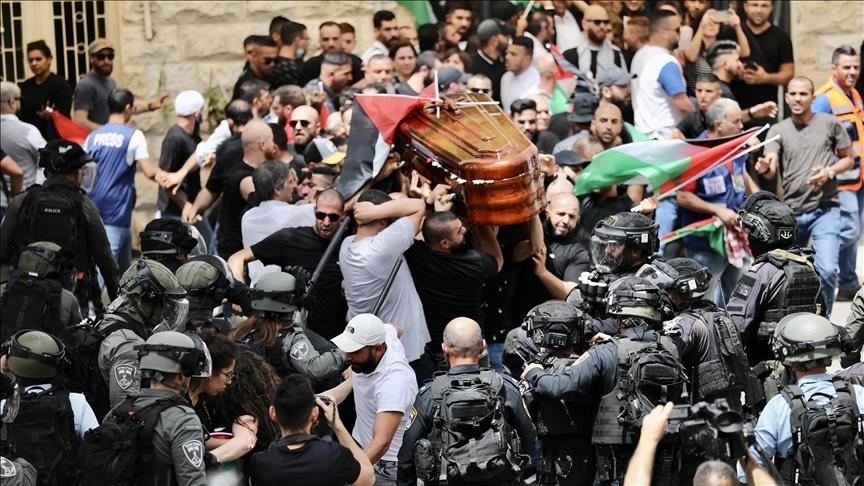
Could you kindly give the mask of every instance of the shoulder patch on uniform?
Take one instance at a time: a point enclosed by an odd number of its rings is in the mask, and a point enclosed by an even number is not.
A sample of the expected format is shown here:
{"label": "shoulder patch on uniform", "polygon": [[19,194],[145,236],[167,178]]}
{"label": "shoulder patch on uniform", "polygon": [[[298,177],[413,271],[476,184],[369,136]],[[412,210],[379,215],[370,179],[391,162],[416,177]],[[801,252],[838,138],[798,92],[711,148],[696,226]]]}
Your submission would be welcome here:
{"label": "shoulder patch on uniform", "polygon": [[135,370],[134,366],[127,364],[123,364],[116,366],[114,370],[115,380],[121,389],[125,390],[131,386],[134,382]]}
{"label": "shoulder patch on uniform", "polygon": [[413,424],[418,414],[416,407],[412,405],[409,414],[408,420],[406,424],[405,430],[407,431]]}
{"label": "shoulder patch on uniform", "polygon": [[568,367],[572,367],[575,366],[585,361],[590,357],[590,352],[586,351]]}
{"label": "shoulder patch on uniform", "polygon": [[200,468],[203,464],[204,448],[203,443],[199,440],[190,440],[183,444],[182,447],[183,452],[188,462],[196,468]]}
{"label": "shoulder patch on uniform", "polygon": [[675,335],[680,334],[680,329],[678,325],[681,320],[681,316],[679,315],[668,321],[664,322],[663,327],[664,334],[669,335]]}
{"label": "shoulder patch on uniform", "polygon": [[733,295],[744,299],[748,298],[756,282],[756,279],[750,275],[745,274],[740,280],[733,293]]}
{"label": "shoulder patch on uniform", "polygon": [[0,457],[0,477],[5,478],[13,478],[17,475],[16,464],[4,457]]}
{"label": "shoulder patch on uniform", "polygon": [[290,351],[290,355],[293,359],[298,360],[302,360],[308,355],[309,351],[307,343],[304,341],[300,341],[293,345]]}

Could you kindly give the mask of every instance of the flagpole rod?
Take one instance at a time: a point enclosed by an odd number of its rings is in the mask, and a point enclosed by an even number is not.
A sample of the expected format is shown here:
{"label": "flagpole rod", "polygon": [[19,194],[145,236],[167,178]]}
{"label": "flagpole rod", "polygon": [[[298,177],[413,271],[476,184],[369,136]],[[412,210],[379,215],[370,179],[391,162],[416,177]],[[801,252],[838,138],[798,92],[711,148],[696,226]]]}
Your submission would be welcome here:
{"label": "flagpole rod", "polygon": [[745,150],[728,155],[718,160],[718,162],[700,172],[696,175],[679,184],[673,188],[657,196],[658,201],[659,200],[669,196],[682,187],[697,179],[701,178],[705,174],[709,172],[727,161],[750,153],[764,146],[769,143],[780,139],[780,135],[775,135],[775,136]]}
{"label": "flagpole rod", "polygon": [[[677,234],[667,238],[661,237],[660,240],[661,242],[666,243],[672,242],[684,237],[688,234]],[[709,219],[714,219],[714,227],[720,226],[717,224],[723,222],[716,216]],[[686,229],[686,227],[680,229]]]}
{"label": "flagpole rod", "polygon": [[535,0],[530,0],[525,10],[522,15],[521,19],[527,19],[528,15],[529,15],[531,10],[534,6]]}

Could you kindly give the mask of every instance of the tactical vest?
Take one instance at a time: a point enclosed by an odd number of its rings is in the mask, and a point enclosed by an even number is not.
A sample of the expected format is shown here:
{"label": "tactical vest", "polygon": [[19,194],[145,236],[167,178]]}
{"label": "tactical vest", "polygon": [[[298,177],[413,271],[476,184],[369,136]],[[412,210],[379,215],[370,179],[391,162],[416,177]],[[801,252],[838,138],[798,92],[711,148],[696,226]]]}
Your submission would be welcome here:
{"label": "tactical vest", "polygon": [[827,98],[833,113],[841,124],[846,128],[847,124],[854,125],[858,140],[853,140],[852,147],[852,158],[856,159],[853,168],[837,176],[838,184],[838,190],[847,190],[858,191],[864,184],[864,171],[861,170],[860,159],[862,152],[862,143],[864,143],[864,104],[860,95],[855,88],[850,89],[851,99],[835,84],[834,79],[830,79],[816,91],[815,95],[824,94]]}
{"label": "tactical vest", "polygon": [[48,278],[43,278],[27,275],[22,275],[9,282],[5,288],[0,303],[0,317],[3,323],[0,341],[4,341],[16,332],[27,329],[37,329],[59,337],[65,325],[60,319],[60,310],[63,288],[59,281]]}
{"label": "tactical vest", "polygon": [[[571,396],[565,396],[559,399],[537,397],[536,402],[536,415],[535,422],[538,435],[542,438],[574,436],[590,437],[593,422],[592,421],[593,411],[591,405],[574,402]],[[557,357],[553,362],[549,372],[555,374],[562,373],[576,362],[575,358]]]}
{"label": "tactical vest", "polygon": [[777,299],[770,309],[765,310],[763,320],[759,324],[755,337],[760,341],[769,342],[772,338],[778,322],[784,317],[792,313],[807,312],[824,315],[825,309],[822,304],[821,285],[817,271],[811,259],[804,255],[781,249],[775,249],[756,258],[754,264],[765,262],[780,270],[773,275],[765,290],[778,288]]}
{"label": "tactical vest", "polygon": [[238,341],[238,345],[254,352],[266,360],[274,369],[279,376],[284,378],[292,373],[300,373],[299,369],[295,371],[283,353],[284,342],[287,335],[293,331],[289,328],[284,328],[279,330],[275,343],[270,346],[265,346],[255,340],[257,336],[253,332]]}
{"label": "tactical vest", "polygon": [[[707,324],[712,336],[709,348],[709,358],[698,365],[692,378],[694,401],[711,401],[732,394],[738,394],[747,387],[750,375],[748,360],[738,330],[725,311],[709,311],[705,309],[692,309],[688,312],[695,314]],[[739,403],[739,399],[729,403]]]}
{"label": "tactical vest", "polygon": [[29,244],[38,241],[49,241],[57,244],[65,250],[75,252],[75,266],[78,272],[88,272],[91,266],[90,255],[87,240],[87,224],[84,218],[83,207],[84,196],[79,189],[56,183],[46,186],[34,185],[27,190],[21,205],[21,217],[15,239],[16,248],[20,252]]}

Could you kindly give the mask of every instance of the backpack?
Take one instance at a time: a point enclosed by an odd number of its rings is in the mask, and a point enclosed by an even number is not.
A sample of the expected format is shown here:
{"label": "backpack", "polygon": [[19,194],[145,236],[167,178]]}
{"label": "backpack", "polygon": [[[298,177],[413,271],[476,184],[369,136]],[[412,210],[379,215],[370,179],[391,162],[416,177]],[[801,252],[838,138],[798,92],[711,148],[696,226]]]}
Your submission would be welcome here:
{"label": "backpack", "polygon": [[[83,220],[83,196],[79,191],[59,185],[48,188],[37,185],[31,187],[27,192],[22,203],[22,218],[21,227],[26,229],[26,236],[23,241],[18,241],[21,248],[33,242],[40,241],[54,242],[67,251],[74,251],[79,259],[89,254],[86,250],[86,243],[80,239],[78,229],[85,227]],[[86,270],[77,260],[77,266],[80,271]]]}
{"label": "backpack", "polygon": [[74,458],[80,442],[75,431],[74,414],[69,398],[69,392],[62,388],[53,387],[49,390],[31,390],[22,394],[19,411],[13,423],[8,424],[9,441],[17,456],[23,458],[33,465],[38,472],[38,485],[43,486],[64,486],[76,484],[79,471]]}
{"label": "backpack", "polygon": [[60,320],[60,306],[63,287],[58,281],[46,278],[40,278],[28,275],[22,275],[10,281],[6,286],[0,301],[0,319],[3,323],[0,341],[4,341],[20,330],[31,329],[43,331],[58,337],[65,326]]}
{"label": "backpack", "polygon": [[826,311],[822,296],[821,282],[811,257],[807,254],[801,254],[787,250],[775,249],[756,258],[754,264],[766,261],[781,271],[776,272],[765,289],[777,289],[777,301],[764,315],[764,319],[759,323],[755,333],[757,338],[762,341],[770,341],[773,337],[777,323],[784,317],[790,314],[800,312],[809,312],[824,316]]}
{"label": "backpack", "polygon": [[692,384],[696,401],[711,401],[718,394],[733,392],[739,392],[746,389],[750,380],[750,372],[749,363],[738,331],[728,314],[724,311],[716,310],[694,309],[695,314],[705,321],[710,329],[713,337],[710,359],[705,362],[699,364],[696,370],[696,382]]}
{"label": "backpack", "polygon": [[170,407],[188,404],[185,399],[179,396],[159,400],[144,407],[136,409],[133,404],[137,396],[130,396],[115,408],[100,426],[87,432],[79,449],[78,460],[84,476],[83,484],[98,486],[127,486],[145,484],[144,479],[158,470],[160,465],[156,464],[155,450],[153,444],[156,424],[161,413]]}
{"label": "backpack", "polygon": [[[861,484],[864,465],[864,417],[860,414],[853,386],[839,377],[831,379],[837,395],[833,397],[819,393],[807,400],[800,388],[795,384],[787,385],[781,393],[791,409],[790,422],[792,437],[792,447],[791,454],[784,464],[784,480],[793,485],[848,486]],[[813,399],[818,394],[830,400],[820,404]]]}
{"label": "backpack", "polygon": [[519,456],[518,438],[506,420],[503,393],[503,379],[492,370],[486,369],[475,375],[450,375],[444,374],[437,376],[431,385],[433,406],[432,453],[436,458],[436,470],[426,472],[426,481],[433,481],[446,478],[448,484],[503,484],[521,477],[522,460]]}

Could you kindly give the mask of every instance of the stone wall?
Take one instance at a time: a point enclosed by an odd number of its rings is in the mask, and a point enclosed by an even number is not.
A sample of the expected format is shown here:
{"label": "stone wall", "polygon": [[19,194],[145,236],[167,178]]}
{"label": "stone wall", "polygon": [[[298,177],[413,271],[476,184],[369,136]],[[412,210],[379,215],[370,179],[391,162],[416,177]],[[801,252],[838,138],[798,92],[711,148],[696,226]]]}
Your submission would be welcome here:
{"label": "stone wall", "polygon": [[864,38],[864,2],[857,0],[851,1],[791,1],[791,31],[796,67],[796,74],[810,77],[818,87],[830,76],[831,56],[834,49],[843,44],[851,44],[858,51]]}

